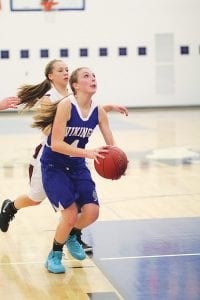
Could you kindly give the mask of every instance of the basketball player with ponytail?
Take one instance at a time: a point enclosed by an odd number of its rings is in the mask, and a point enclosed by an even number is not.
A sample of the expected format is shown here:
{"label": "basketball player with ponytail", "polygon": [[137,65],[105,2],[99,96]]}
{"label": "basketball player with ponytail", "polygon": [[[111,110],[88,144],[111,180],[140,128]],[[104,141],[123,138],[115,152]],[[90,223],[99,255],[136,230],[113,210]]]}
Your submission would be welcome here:
{"label": "basketball player with ponytail", "polygon": [[[96,91],[97,87],[96,79],[94,74],[89,68],[83,67],[75,70],[70,77],[70,86],[74,94],[65,98],[58,103],[55,109],[55,105],[50,107],[42,107],[39,114],[35,116],[35,121],[32,127],[38,127],[43,130],[46,125],[53,120],[52,129],[47,139],[41,158],[42,179],[44,188],[48,198],[55,211],[60,211],[62,217],[56,229],[52,249],[49,254],[47,259],[45,265],[49,272],[56,273],[65,273],[65,268],[62,262],[62,256],[63,246],[66,244],[70,252],[78,255],[77,259],[85,259],[85,253],[81,246],[77,241],[76,233],[90,225],[97,220],[99,213],[99,204],[95,184],[86,163],[86,159],[91,159],[97,162],[99,158],[103,158],[109,147],[115,145],[115,143],[109,124],[106,112],[101,106],[96,105],[92,98]],[[92,149],[85,148],[93,131],[98,124],[104,139],[107,146],[99,147]]]}
{"label": "basketball player with ponytail", "polygon": [[[65,62],[61,60],[52,60],[46,65],[45,72],[45,79],[41,83],[34,85],[26,85],[21,87],[18,94],[19,98],[20,98],[23,109],[29,109],[42,104],[51,104],[59,102],[60,100],[69,95],[68,86],[69,73],[68,68]],[[13,201],[7,199],[3,202],[0,215],[0,228],[4,233],[8,230],[10,222],[14,217],[18,210],[30,206],[34,206],[39,204],[47,197],[43,187],[41,175],[41,166],[40,159],[44,145],[46,142],[47,135],[49,132],[49,126],[42,126],[42,139],[41,144],[37,145],[29,168],[30,178],[30,188],[28,193],[19,196]],[[110,104],[103,107],[106,112],[112,111],[116,111],[126,115],[128,114],[127,109],[124,107]],[[82,231],[80,230],[76,232],[78,242],[81,244],[86,252],[92,252],[92,247],[83,242],[81,238]]]}

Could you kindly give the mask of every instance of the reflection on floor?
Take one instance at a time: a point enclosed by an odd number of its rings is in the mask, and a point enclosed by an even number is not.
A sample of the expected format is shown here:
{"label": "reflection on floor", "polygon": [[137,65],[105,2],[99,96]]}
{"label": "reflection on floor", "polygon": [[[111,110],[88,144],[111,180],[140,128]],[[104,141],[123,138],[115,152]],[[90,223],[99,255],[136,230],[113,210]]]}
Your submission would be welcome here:
{"label": "reflection on floor", "polygon": [[89,229],[89,231],[84,233],[86,239],[89,243],[93,244],[94,250],[93,260],[103,272],[122,296],[126,300],[191,300],[200,300],[200,239],[200,218],[179,218],[177,219],[149,220],[105,222],[98,222]]}

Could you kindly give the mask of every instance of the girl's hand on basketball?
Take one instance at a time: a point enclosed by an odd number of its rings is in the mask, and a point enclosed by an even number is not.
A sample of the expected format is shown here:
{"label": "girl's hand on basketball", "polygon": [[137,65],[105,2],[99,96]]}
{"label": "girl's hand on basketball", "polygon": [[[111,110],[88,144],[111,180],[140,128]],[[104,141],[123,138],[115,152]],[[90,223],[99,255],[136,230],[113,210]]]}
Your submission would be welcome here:
{"label": "girl's hand on basketball", "polygon": [[98,163],[99,163],[98,158],[100,158],[104,159],[106,157],[102,154],[107,153],[108,153],[108,150],[109,146],[104,146],[90,150],[88,150],[88,158],[93,159]]}

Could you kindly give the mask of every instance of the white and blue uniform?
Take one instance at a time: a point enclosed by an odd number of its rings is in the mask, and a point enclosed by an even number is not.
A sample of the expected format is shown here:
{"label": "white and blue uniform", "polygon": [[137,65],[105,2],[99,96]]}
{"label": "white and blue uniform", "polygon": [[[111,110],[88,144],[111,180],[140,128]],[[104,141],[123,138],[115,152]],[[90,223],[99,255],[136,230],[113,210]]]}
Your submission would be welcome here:
{"label": "white and blue uniform", "polygon": [[[41,166],[40,159],[44,145],[45,145],[47,137],[48,136],[44,135],[43,134],[41,144],[36,147],[35,152],[33,156],[33,158],[30,163],[29,169],[30,183],[30,188],[28,193],[28,197],[34,201],[39,202],[43,201],[46,197],[47,197],[43,187],[41,171]],[[46,94],[45,96],[48,96],[51,103],[55,103],[59,101],[63,98],[65,98],[54,88],[56,87],[52,87]]]}
{"label": "white and blue uniform", "polygon": [[[67,208],[75,201],[80,209],[84,204],[93,203],[99,205],[94,182],[91,177],[91,174],[86,164],[85,158],[74,157],[56,152],[51,150],[51,133],[48,138],[41,157],[42,175],[43,185],[48,198],[55,210],[61,210]],[[98,106],[92,104],[87,118],[83,118],[77,103],[74,97],[70,97],[71,105],[71,116],[66,125],[66,133],[64,139],[65,142],[79,148],[85,148],[86,145],[94,129],[98,123]]]}

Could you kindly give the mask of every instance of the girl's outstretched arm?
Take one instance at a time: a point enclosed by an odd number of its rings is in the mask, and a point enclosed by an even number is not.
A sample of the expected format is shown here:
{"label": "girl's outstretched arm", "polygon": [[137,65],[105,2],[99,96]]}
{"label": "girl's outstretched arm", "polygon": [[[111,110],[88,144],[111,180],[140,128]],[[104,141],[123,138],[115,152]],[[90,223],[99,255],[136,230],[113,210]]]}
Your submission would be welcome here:
{"label": "girl's outstretched arm", "polygon": [[107,113],[113,111],[115,111],[125,115],[126,116],[128,116],[128,111],[126,107],[113,104],[107,104],[109,105],[104,105],[103,108]]}
{"label": "girl's outstretched arm", "polygon": [[17,106],[20,102],[19,98],[14,96],[10,97],[8,97],[1,100],[0,101],[0,110],[5,110],[9,108],[17,108]]}

